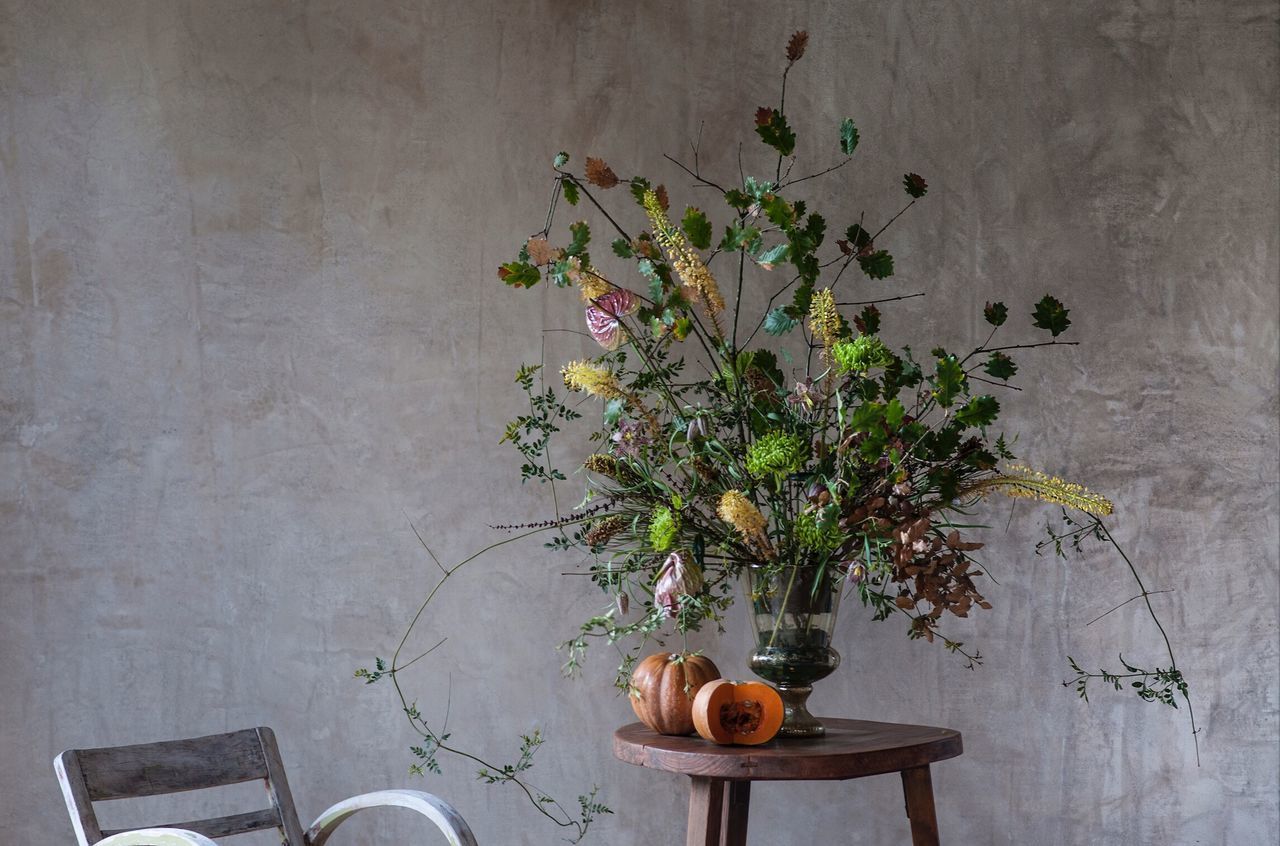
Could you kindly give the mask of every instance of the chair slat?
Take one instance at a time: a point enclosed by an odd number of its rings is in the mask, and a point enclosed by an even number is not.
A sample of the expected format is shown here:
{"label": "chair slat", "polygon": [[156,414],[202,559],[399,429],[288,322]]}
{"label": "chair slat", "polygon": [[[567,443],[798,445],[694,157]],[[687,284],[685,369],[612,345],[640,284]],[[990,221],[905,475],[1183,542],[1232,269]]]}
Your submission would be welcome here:
{"label": "chair slat", "polygon": [[268,774],[268,792],[281,821],[283,836],[283,846],[306,846],[305,833],[298,818],[274,733],[269,727],[260,727],[256,729],[265,758]]}
{"label": "chair slat", "polygon": [[155,795],[213,787],[267,778],[268,773],[261,742],[257,730],[250,729],[236,732],[191,739],[108,748],[75,750],[89,798],[94,801]]}
{"label": "chair slat", "polygon": [[[186,829],[210,837],[219,837],[280,828],[281,822],[278,813],[272,808],[263,810],[202,820],[174,823],[152,827]],[[136,830],[132,828],[104,831],[105,836]]]}

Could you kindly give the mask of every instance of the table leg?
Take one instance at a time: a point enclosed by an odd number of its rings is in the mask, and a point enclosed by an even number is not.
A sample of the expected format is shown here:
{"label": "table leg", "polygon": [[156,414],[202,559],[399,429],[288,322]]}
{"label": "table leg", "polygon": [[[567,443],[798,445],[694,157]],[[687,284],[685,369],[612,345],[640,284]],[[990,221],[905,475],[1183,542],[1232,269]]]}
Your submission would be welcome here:
{"label": "table leg", "polygon": [[926,765],[901,771],[906,807],[906,812],[910,822],[913,846],[939,846],[939,837],[931,782],[930,767]]}
{"label": "table leg", "polygon": [[724,810],[724,780],[698,776],[692,776],[687,833],[687,846],[721,846],[721,827]]}
{"label": "table leg", "polygon": [[751,783],[750,781],[731,781],[729,785],[729,792],[726,804],[727,809],[724,842],[724,846],[746,846]]}

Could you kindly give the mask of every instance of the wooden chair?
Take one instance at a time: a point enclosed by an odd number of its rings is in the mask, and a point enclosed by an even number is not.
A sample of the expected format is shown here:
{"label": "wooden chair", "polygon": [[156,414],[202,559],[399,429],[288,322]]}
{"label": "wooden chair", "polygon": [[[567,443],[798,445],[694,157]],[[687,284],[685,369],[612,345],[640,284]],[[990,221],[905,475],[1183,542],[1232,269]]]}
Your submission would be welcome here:
{"label": "wooden chair", "polygon": [[[304,832],[300,825],[272,730],[261,727],[193,739],[108,748],[68,750],[56,757],[54,765],[80,846],[216,846],[210,838],[276,829],[282,838],[282,846],[324,846],[335,828],[357,812],[374,807],[403,807],[424,815],[445,834],[451,846],[476,846],[476,841],[465,821],[452,806],[431,794],[410,790],[383,790],[353,797],[330,807]],[[164,794],[241,783],[260,779],[264,782],[271,807],[255,811],[152,828],[123,831],[101,829],[93,807],[93,802]]]}

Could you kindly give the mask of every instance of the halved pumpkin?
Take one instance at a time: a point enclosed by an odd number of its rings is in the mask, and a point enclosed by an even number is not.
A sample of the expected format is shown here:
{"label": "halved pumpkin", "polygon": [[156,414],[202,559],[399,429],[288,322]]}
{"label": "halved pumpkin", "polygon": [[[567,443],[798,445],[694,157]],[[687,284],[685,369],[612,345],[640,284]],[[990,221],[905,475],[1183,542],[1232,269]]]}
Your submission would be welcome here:
{"label": "halved pumpkin", "polygon": [[766,684],[755,682],[737,682],[721,679],[706,683],[699,691],[693,702],[693,720],[696,731],[703,738],[721,744],[757,745],[773,739],[782,725],[784,713],[782,700],[777,692]]}
{"label": "halved pumpkin", "polygon": [[635,714],[649,728],[663,735],[690,735],[694,730],[692,711],[695,695],[707,682],[720,678],[720,672],[709,658],[699,655],[661,653],[645,657],[636,667],[631,679],[630,700]]}

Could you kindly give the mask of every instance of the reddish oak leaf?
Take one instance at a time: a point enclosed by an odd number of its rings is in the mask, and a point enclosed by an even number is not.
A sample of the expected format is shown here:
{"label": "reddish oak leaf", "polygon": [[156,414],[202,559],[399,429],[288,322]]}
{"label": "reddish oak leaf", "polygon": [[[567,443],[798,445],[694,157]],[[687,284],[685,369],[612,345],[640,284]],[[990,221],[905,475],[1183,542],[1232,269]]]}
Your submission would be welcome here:
{"label": "reddish oak leaf", "polygon": [[545,237],[535,237],[528,240],[526,247],[530,262],[537,266],[547,265],[554,259],[559,251],[552,247]]}
{"label": "reddish oak leaf", "polygon": [[807,45],[809,37],[807,31],[797,31],[791,37],[788,43],[787,48],[786,55],[789,62],[793,63],[799,60],[804,55]]}
{"label": "reddish oak leaf", "polygon": [[755,117],[756,126],[763,126],[768,124],[772,119],[774,112],[772,108],[762,106],[757,109]]}
{"label": "reddish oak leaf", "polygon": [[609,166],[601,159],[588,157],[585,164],[585,172],[588,182],[604,189],[612,188],[619,183],[619,179]]}

